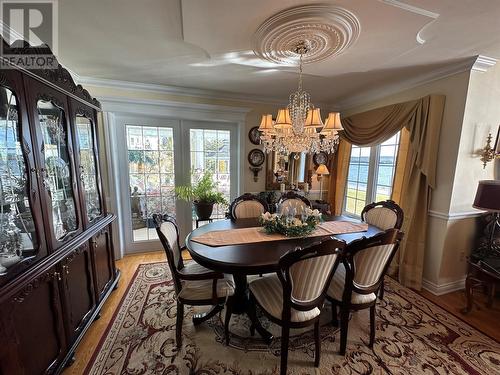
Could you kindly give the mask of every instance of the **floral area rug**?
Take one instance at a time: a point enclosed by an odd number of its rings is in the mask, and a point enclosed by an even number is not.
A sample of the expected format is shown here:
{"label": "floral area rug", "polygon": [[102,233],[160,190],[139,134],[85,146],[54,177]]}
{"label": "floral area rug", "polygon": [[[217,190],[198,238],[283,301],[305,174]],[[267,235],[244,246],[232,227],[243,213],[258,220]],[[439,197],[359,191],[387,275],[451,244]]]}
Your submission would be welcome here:
{"label": "floral area rug", "polygon": [[[233,315],[231,322],[231,339],[229,347],[223,344],[223,317],[218,316],[194,328],[191,319],[193,314],[203,309],[185,306],[182,348],[176,349],[175,341],[176,302],[172,279],[166,263],[141,264],[86,370],[86,374],[100,375],[123,374],[199,374],[264,375],[279,374],[280,346],[280,328],[261,316],[261,323],[276,336],[270,346],[264,344],[257,334],[252,338],[249,333],[249,321],[245,315]],[[346,356],[339,356],[340,331],[329,324],[331,315],[328,302],[322,314],[321,339],[322,343],[320,368],[313,367],[314,343],[312,330],[291,330],[288,368],[289,374],[303,375],[310,374],[500,374],[500,344],[484,335],[419,295],[388,278],[385,284],[386,292],[383,300],[378,300],[376,312],[376,341],[372,350],[367,346],[369,335],[369,319],[368,310],[353,313],[349,326],[349,336]]]}

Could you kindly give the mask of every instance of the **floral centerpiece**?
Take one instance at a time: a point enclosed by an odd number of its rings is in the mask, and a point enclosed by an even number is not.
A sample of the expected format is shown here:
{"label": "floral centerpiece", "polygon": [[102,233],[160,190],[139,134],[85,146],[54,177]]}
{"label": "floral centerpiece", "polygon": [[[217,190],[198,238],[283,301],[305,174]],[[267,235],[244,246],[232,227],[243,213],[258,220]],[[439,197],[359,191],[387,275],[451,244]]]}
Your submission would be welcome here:
{"label": "floral centerpiece", "polygon": [[299,218],[292,215],[284,215],[272,214],[268,212],[262,214],[259,220],[266,233],[270,234],[275,233],[279,233],[289,237],[303,237],[312,233],[321,220],[321,214],[317,209],[313,210],[307,207]]}

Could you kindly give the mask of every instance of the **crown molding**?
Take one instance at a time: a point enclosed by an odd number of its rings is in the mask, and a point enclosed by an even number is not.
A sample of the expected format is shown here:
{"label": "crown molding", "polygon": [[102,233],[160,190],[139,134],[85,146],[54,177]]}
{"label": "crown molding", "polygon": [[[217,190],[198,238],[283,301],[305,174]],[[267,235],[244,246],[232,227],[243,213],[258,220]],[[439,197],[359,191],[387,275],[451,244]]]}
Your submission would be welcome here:
{"label": "crown molding", "polygon": [[379,0],[382,2],[388,5],[396,7],[412,13],[418,14],[424,16],[434,19],[436,19],[441,15],[439,14],[419,7],[413,6],[398,0]]}
{"label": "crown molding", "polygon": [[475,71],[481,72],[485,72],[492,67],[495,66],[498,60],[494,58],[482,55],[478,55],[475,62],[472,67],[472,70]]}
{"label": "crown molding", "polygon": [[208,121],[214,121],[240,123],[245,121],[246,115],[251,109],[250,107],[238,107],[217,105],[196,103],[161,100],[142,99],[123,97],[100,96],[102,111],[120,114],[135,115],[144,115],[178,119]]}
{"label": "crown molding", "polygon": [[175,86],[154,84],[117,80],[79,76],[73,72],[77,77],[78,83],[85,85],[106,88],[152,92],[155,92],[179,96],[202,98],[230,100],[247,103],[268,104],[280,106],[286,105],[287,97],[285,100],[272,97],[259,96],[255,95],[234,93],[225,91],[203,89]]}
{"label": "crown molding", "polygon": [[444,78],[458,74],[463,72],[470,71],[477,59],[477,55],[473,57],[464,59],[437,69],[395,83],[365,91],[361,94],[355,95],[343,100],[338,101],[330,106],[343,111],[378,100],[403,91]]}

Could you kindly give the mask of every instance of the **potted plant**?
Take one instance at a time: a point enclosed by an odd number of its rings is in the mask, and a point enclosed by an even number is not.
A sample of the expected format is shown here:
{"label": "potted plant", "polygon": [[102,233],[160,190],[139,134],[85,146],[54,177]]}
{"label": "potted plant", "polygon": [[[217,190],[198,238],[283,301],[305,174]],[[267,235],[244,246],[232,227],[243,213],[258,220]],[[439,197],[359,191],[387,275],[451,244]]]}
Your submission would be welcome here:
{"label": "potted plant", "polygon": [[213,181],[211,173],[207,171],[193,184],[185,186],[177,186],[175,190],[177,198],[186,201],[192,201],[195,209],[196,214],[199,220],[208,220],[212,213],[214,204],[223,204],[227,205],[227,202],[222,193],[217,190],[217,183]]}

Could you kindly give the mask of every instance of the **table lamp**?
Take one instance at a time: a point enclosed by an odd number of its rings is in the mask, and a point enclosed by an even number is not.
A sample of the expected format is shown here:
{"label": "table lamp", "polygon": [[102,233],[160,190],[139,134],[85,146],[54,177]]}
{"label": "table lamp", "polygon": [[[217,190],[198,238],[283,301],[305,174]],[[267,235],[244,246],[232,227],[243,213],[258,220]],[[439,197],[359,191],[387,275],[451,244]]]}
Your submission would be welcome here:
{"label": "table lamp", "polygon": [[320,200],[323,200],[322,190],[323,176],[325,175],[329,175],[329,171],[325,164],[320,164],[316,170],[317,178],[320,183]]}
{"label": "table lamp", "polygon": [[494,213],[494,221],[490,224],[491,226],[488,243],[488,251],[499,251],[493,249],[495,232],[500,226],[500,180],[481,180],[479,182],[473,206],[475,208]]}

